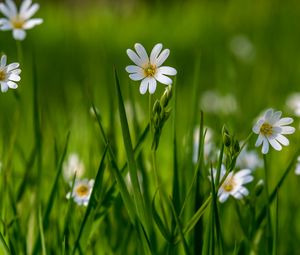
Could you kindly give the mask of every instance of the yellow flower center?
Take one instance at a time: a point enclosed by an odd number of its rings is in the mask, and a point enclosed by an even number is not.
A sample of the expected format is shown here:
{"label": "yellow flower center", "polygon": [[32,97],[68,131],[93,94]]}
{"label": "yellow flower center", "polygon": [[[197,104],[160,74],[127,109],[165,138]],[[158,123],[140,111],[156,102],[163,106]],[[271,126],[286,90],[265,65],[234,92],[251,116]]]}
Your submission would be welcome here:
{"label": "yellow flower center", "polygon": [[236,184],[234,181],[234,179],[232,176],[230,179],[225,181],[223,185],[223,189],[227,192],[228,192],[232,191],[234,187]]}
{"label": "yellow flower center", "polygon": [[18,16],[14,18],[11,22],[12,22],[12,26],[16,29],[22,29],[24,25],[25,21],[19,17]]}
{"label": "yellow flower center", "polygon": [[4,81],[6,78],[6,72],[4,70],[0,70],[0,81]]}
{"label": "yellow flower center", "polygon": [[87,196],[89,192],[89,188],[87,186],[83,185],[79,186],[76,190],[77,195],[81,197]]}
{"label": "yellow flower center", "polygon": [[265,122],[265,124],[264,122],[260,128],[260,133],[266,136],[268,136],[272,135],[273,131],[273,128],[269,123]]}
{"label": "yellow flower center", "polygon": [[149,63],[144,69],[144,72],[145,76],[154,76],[156,72],[156,66]]}

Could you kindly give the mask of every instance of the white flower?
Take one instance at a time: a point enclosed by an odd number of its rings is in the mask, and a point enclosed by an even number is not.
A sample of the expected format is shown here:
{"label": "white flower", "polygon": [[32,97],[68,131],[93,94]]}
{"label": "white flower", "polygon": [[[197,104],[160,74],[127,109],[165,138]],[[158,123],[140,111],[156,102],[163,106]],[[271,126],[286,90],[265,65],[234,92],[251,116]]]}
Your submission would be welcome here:
{"label": "white flower", "polygon": [[[220,187],[218,191],[219,201],[222,203],[226,201],[228,199],[230,195],[234,197],[236,199],[242,199],[243,197],[248,195],[249,193],[248,189],[243,186],[245,184],[249,183],[253,180],[253,176],[251,174],[251,170],[249,169],[243,169],[235,173],[233,171],[229,173],[224,181]],[[226,171],[224,165],[222,165],[220,176],[220,181],[222,180],[226,173]],[[213,174],[214,180],[216,177],[216,169],[213,169]]]}
{"label": "white flower", "polygon": [[273,109],[268,109],[265,113],[263,117],[259,119],[253,128],[253,132],[259,135],[255,145],[257,147],[262,144],[262,153],[264,154],[268,153],[269,149],[269,143],[274,149],[279,151],[282,149],[282,145],[286,146],[289,145],[289,140],[283,135],[287,134],[291,134],[295,132],[295,128],[287,125],[293,122],[293,118],[280,118],[282,113],[281,111],[274,112]]}
{"label": "white flower", "polygon": [[296,116],[300,116],[300,93],[294,93],[290,95],[287,99],[286,104],[290,110],[294,111],[293,112]]}
{"label": "white flower", "polygon": [[245,149],[243,149],[239,155],[237,159],[236,164],[237,167],[253,169],[259,168],[263,166],[263,162],[261,158],[259,158],[258,154],[254,151],[249,151]]}
{"label": "white flower", "polygon": [[300,156],[298,156],[297,161],[295,172],[296,175],[300,175]]}
{"label": "white flower", "polygon": [[18,69],[19,65],[19,63],[12,63],[8,65],[6,65],[7,59],[6,55],[4,55],[1,57],[0,66],[0,79],[1,91],[4,92],[5,92],[9,89],[7,88],[15,89],[19,86],[15,83],[21,80],[20,76],[21,70],[22,69]]}
{"label": "white flower", "polygon": [[24,40],[26,36],[25,30],[31,29],[31,28],[42,23],[44,19],[38,18],[30,19],[37,11],[39,8],[39,4],[35,3],[36,4],[31,5],[32,1],[30,0],[23,0],[19,11],[18,11],[15,3],[11,0],[5,0],[5,4],[0,2],[0,12],[7,18],[0,18],[0,30],[6,31],[11,29],[13,32],[13,36],[15,40]]}
{"label": "white flower", "polygon": [[231,41],[230,42],[230,49],[235,56],[241,60],[245,62],[252,62],[255,57],[255,49],[252,43],[248,37],[244,35],[238,35],[234,37],[233,37]]}
{"label": "white flower", "polygon": [[170,49],[165,49],[161,52],[163,45],[160,43],[155,45],[151,53],[149,58],[147,53],[144,47],[141,44],[137,43],[134,45],[136,53],[131,49],[127,49],[127,54],[129,57],[136,65],[131,65],[126,67],[126,71],[131,74],[129,74],[130,79],[137,81],[142,80],[140,86],[139,90],[141,94],[145,94],[149,89],[149,93],[152,94],[156,91],[157,81],[163,84],[169,85],[172,84],[172,80],[166,75],[176,75],[177,73],[176,69],[166,66],[161,66],[170,54]]}
{"label": "white flower", "polygon": [[65,181],[69,182],[74,176],[76,172],[76,178],[80,178],[84,173],[85,172],[85,168],[83,163],[80,159],[78,155],[75,153],[71,153],[68,158],[68,159],[63,165],[63,174]]}
{"label": "white flower", "polygon": [[68,193],[66,196],[67,199],[73,198],[75,202],[79,205],[82,205],[87,206],[91,195],[94,183],[94,181],[93,179],[89,180],[88,179],[85,179],[81,180],[77,180],[75,181],[73,191]]}

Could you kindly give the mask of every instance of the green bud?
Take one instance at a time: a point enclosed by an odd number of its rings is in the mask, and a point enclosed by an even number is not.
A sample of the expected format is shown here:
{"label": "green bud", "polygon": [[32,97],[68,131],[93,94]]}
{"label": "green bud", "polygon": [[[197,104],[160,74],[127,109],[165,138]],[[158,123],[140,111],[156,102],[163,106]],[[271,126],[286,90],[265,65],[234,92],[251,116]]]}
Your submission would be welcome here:
{"label": "green bud", "polygon": [[158,113],[159,114],[160,113],[162,109],[159,101],[157,100],[156,100],[153,106],[153,114]]}
{"label": "green bud", "polygon": [[233,148],[234,154],[235,154],[239,153],[240,149],[240,146],[238,140],[235,140],[234,143]]}
{"label": "green bud", "polygon": [[223,127],[222,134],[223,138],[223,142],[226,147],[229,147],[231,144],[231,139],[230,135],[228,131],[225,127]]}
{"label": "green bud", "polygon": [[172,92],[171,85],[169,85],[165,90],[165,91],[161,98],[160,103],[161,101],[161,106],[164,108],[168,105],[169,101],[170,100],[172,96]]}

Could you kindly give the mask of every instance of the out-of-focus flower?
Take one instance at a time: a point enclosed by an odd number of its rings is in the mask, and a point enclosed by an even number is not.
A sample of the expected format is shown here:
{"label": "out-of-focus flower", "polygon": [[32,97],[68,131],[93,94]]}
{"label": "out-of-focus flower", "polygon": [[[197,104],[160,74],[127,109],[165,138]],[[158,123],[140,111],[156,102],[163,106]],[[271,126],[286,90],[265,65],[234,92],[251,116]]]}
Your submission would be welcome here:
{"label": "out-of-focus flower", "polygon": [[290,95],[287,99],[286,103],[287,107],[297,116],[300,116],[300,93],[294,93]]}
{"label": "out-of-focus flower", "polygon": [[[251,174],[251,170],[249,169],[243,169],[239,171],[234,173],[233,171],[229,173],[219,189],[218,192],[219,202],[223,203],[230,197],[228,196],[232,196],[236,199],[240,199],[239,200],[248,195],[249,193],[248,189],[244,187],[244,183],[245,184],[252,182],[253,178]],[[222,180],[226,173],[226,171],[224,166],[223,164],[221,169],[220,176],[220,180]],[[213,169],[213,177],[215,181],[217,173],[216,169]]]}
{"label": "out-of-focus flower", "polygon": [[7,18],[0,18],[0,30],[6,31],[7,30],[13,30],[13,36],[15,40],[24,40],[26,36],[25,30],[31,29],[31,28],[42,23],[43,19],[39,18],[35,18],[31,19],[32,16],[36,13],[39,8],[39,4],[35,3],[36,4],[31,5],[32,1],[30,0],[24,0],[21,5],[19,11],[18,11],[15,3],[11,0],[5,0],[5,4],[0,2],[0,12]]}
{"label": "out-of-focus flower", "polygon": [[69,182],[74,176],[76,172],[76,178],[80,178],[84,173],[85,172],[85,168],[83,163],[80,159],[78,155],[79,154],[73,153],[69,155],[68,159],[63,165],[63,174],[65,181]]}
{"label": "out-of-focus flower", "polygon": [[161,66],[170,54],[170,49],[165,49],[161,52],[163,45],[160,43],[155,45],[152,50],[149,58],[147,53],[144,47],[141,44],[137,43],[134,45],[136,52],[130,49],[127,49],[127,54],[131,60],[136,64],[132,65],[126,67],[126,70],[129,74],[130,79],[137,81],[142,80],[140,86],[139,90],[141,94],[145,94],[149,89],[149,93],[152,94],[156,91],[157,81],[163,84],[169,85],[172,84],[172,80],[166,75],[176,75],[177,71],[173,67],[165,66]]}
{"label": "out-of-focus flower", "polygon": [[73,191],[67,193],[66,198],[68,199],[73,198],[75,202],[79,205],[82,205],[87,206],[91,195],[94,183],[94,181],[93,179],[89,180],[88,179],[85,179],[81,180],[77,180],[75,181]]}
{"label": "out-of-focus flower", "polygon": [[275,150],[279,151],[282,149],[282,145],[286,146],[289,145],[289,141],[284,135],[288,134],[292,134],[295,132],[295,128],[287,125],[291,124],[294,120],[291,118],[281,118],[282,112],[278,111],[274,112],[273,109],[269,109],[265,112],[264,116],[259,119],[253,128],[253,132],[259,135],[255,145],[257,147],[262,145],[262,153],[267,154],[269,150],[269,143]]}
{"label": "out-of-focus flower", "polygon": [[5,92],[9,89],[7,88],[16,89],[18,86],[16,82],[20,81],[21,78],[20,77],[21,69],[18,69],[19,65],[19,63],[12,63],[8,65],[6,65],[7,59],[6,55],[2,55],[0,63],[0,77],[1,91],[4,92]]}
{"label": "out-of-focus flower", "polygon": [[254,60],[255,56],[255,49],[252,43],[248,37],[244,35],[238,35],[234,37],[233,37],[231,41],[230,42],[229,47],[231,51],[236,57],[242,61],[247,62],[251,62]]}
{"label": "out-of-focus flower", "polygon": [[236,166],[240,168],[246,168],[254,170],[263,166],[263,162],[262,160],[255,151],[249,151],[245,149],[243,149],[240,153],[238,157],[236,162]]}
{"label": "out-of-focus flower", "polygon": [[[211,128],[203,128],[207,130],[205,135],[204,144],[204,158],[207,159],[208,159],[212,152],[214,147],[214,144],[212,140],[213,136],[213,132]],[[199,148],[199,141],[200,129],[201,128],[197,127],[194,129],[193,138],[193,163],[195,163],[196,164],[198,160]]]}
{"label": "out-of-focus flower", "polygon": [[295,172],[296,175],[300,175],[300,156],[298,156],[296,165]]}
{"label": "out-of-focus flower", "polygon": [[226,115],[234,113],[237,111],[237,102],[235,98],[232,94],[228,94],[223,96],[218,93],[219,92],[211,91],[207,91],[205,92],[204,92],[201,98],[201,103],[200,105],[204,112],[208,112],[218,114]]}

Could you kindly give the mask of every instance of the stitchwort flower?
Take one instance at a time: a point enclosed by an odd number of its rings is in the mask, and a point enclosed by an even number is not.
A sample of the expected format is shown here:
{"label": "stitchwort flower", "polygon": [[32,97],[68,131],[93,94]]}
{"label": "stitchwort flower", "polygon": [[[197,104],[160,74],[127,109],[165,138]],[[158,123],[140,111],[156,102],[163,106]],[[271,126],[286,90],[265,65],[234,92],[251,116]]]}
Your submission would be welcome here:
{"label": "stitchwort flower", "polygon": [[286,146],[289,145],[289,141],[284,135],[288,134],[292,134],[295,132],[295,128],[287,125],[291,124],[294,119],[286,117],[281,119],[282,112],[278,111],[274,112],[273,109],[268,109],[265,113],[263,117],[259,119],[253,128],[253,132],[259,135],[255,144],[256,148],[262,144],[262,153],[267,154],[269,150],[269,143],[275,150],[279,151],[282,149],[282,145]]}
{"label": "stitchwort flower", "polygon": [[127,54],[131,60],[136,64],[134,65],[130,65],[126,67],[126,70],[129,74],[130,79],[137,81],[142,80],[140,86],[139,90],[141,94],[145,94],[149,89],[149,93],[152,94],[156,91],[157,81],[163,84],[168,85],[172,84],[172,80],[166,75],[176,75],[177,73],[176,69],[168,66],[161,66],[170,54],[170,50],[165,48],[162,52],[163,45],[160,43],[156,44],[152,50],[149,58],[147,53],[144,47],[141,44],[137,43],[134,45],[136,52],[130,49],[127,49]]}
{"label": "stitchwort flower", "polygon": [[[219,202],[223,203],[230,197],[228,196],[233,196],[234,198],[239,200],[248,195],[249,193],[248,189],[244,187],[244,185],[253,181],[253,177],[251,174],[252,171],[249,169],[243,169],[234,173],[233,171],[229,173],[224,181],[221,185],[218,191]],[[220,176],[220,180],[222,180],[226,173],[225,167],[223,164],[221,169]],[[215,180],[217,173],[216,169],[213,169],[213,177]]]}
{"label": "stitchwort flower", "polygon": [[24,40],[26,36],[25,30],[31,29],[31,28],[42,23],[44,19],[38,18],[29,19],[38,11],[40,5],[36,3],[32,5],[32,0],[23,0],[19,11],[18,11],[15,3],[11,0],[6,0],[5,3],[0,3],[0,12],[7,18],[0,18],[0,30],[6,31],[11,29],[13,32],[13,36],[15,40]]}
{"label": "stitchwort flower", "polygon": [[6,55],[2,55],[0,62],[0,79],[1,91],[4,92],[5,92],[9,89],[7,88],[15,89],[19,86],[15,83],[21,80],[20,76],[21,70],[22,69],[18,69],[19,65],[19,63],[12,63],[8,65],[6,65],[7,61],[7,59]]}
{"label": "stitchwort flower", "polygon": [[88,179],[84,179],[82,180],[76,180],[74,186],[73,190],[72,192],[68,192],[66,196],[67,199],[73,198],[75,202],[79,205],[82,205],[87,206],[91,195],[94,183],[94,181],[93,179],[89,180]]}
{"label": "stitchwort flower", "polygon": [[63,165],[63,176],[66,182],[71,181],[75,174],[76,172],[76,177],[79,178],[83,175],[85,171],[85,167],[83,162],[80,159],[77,153],[71,153],[68,158],[68,159]]}

